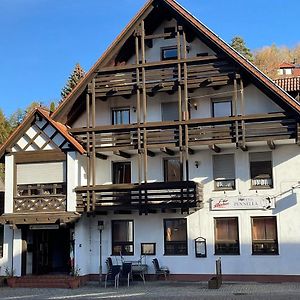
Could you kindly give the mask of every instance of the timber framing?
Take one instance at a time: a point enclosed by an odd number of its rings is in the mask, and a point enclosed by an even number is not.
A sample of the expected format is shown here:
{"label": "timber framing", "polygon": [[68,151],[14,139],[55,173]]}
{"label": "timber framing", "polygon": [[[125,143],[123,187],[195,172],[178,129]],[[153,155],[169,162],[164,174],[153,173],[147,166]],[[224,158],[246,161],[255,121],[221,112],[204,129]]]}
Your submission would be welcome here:
{"label": "timber framing", "polygon": [[[153,18],[153,15],[158,16],[169,14],[182,22],[184,28],[187,28],[186,40],[192,41],[195,35],[201,38],[204,42],[218,53],[221,53],[234,63],[237,67],[241,69],[241,73],[250,78],[258,87],[263,88],[270,97],[280,105],[287,107],[292,111],[300,112],[300,106],[298,102],[279,87],[249,62],[204,25],[174,0],[149,0],[146,4],[127,26],[123,31],[95,64],[73,91],[61,104],[53,114],[54,119],[67,123],[70,110],[75,107],[74,104],[81,94],[85,91],[87,86],[99,71],[109,70],[106,68],[113,68],[120,67],[115,64],[122,49],[126,49],[135,40],[143,35],[143,42],[162,37],[151,34],[141,32],[140,24],[146,20]],[[205,79],[205,81],[211,81],[211,86],[214,86],[214,79]],[[121,93],[121,89],[112,89],[113,94],[115,92]],[[221,82],[227,81],[227,78],[220,78]],[[149,27],[153,26],[148,20]],[[124,66],[125,70],[129,66]]]}

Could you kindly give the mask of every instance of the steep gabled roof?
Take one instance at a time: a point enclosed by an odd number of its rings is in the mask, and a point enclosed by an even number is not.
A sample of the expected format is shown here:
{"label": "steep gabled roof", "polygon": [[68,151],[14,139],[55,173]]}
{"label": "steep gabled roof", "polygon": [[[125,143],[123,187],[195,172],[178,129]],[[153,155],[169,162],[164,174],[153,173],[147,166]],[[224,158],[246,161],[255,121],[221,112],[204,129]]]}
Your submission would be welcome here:
{"label": "steep gabled roof", "polygon": [[64,125],[54,120],[50,117],[50,113],[46,110],[38,107],[28,114],[23,121],[15,130],[6,141],[5,143],[1,145],[0,150],[0,161],[2,160],[4,155],[5,155],[6,149],[13,147],[13,146],[22,135],[30,126],[34,119],[37,114],[44,118],[73,146],[75,150],[82,154],[85,152],[85,151],[79,142],[68,132],[68,128]]}
{"label": "steep gabled roof", "polygon": [[137,15],[132,20],[106,51],[103,54],[86,75],[79,83],[69,96],[64,100],[52,115],[53,119],[64,122],[66,122],[66,115],[76,100],[84,90],[89,82],[91,81],[96,71],[107,63],[110,52],[115,51],[121,48],[134,31],[137,24],[151,12],[151,7],[156,3],[165,4],[166,7],[178,15],[191,25],[212,44],[234,61],[249,75],[268,90],[273,96],[277,97],[295,112],[300,114],[300,103],[290,96],[289,94],[279,87],[270,79],[251,63],[231,47],[212,31],[174,0],[149,0]]}

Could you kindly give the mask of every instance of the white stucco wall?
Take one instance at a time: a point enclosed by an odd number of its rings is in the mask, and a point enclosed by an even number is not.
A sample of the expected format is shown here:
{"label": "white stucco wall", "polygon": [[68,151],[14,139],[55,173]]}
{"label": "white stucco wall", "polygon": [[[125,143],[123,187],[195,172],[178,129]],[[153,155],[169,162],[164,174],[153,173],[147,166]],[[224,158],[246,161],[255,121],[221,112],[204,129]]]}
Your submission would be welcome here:
{"label": "white stucco wall", "polygon": [[[214,262],[221,255],[214,255],[214,217],[238,217],[240,249],[240,255],[222,255],[223,269],[224,274],[300,274],[300,269],[297,262],[300,249],[300,237],[298,230],[300,223],[298,216],[300,212],[300,190],[297,186],[300,178],[300,160],[299,147],[295,145],[279,145],[272,151],[274,188],[265,190],[250,190],[249,153],[259,151],[271,151],[266,147],[253,147],[247,152],[234,149],[224,149],[222,153],[234,153],[236,164],[236,191],[226,191],[227,196],[248,195],[267,195],[276,198],[276,208],[271,210],[255,210],[211,211],[209,203],[211,197],[224,195],[223,191],[213,191],[214,187],[212,167],[212,158],[213,152],[207,150],[199,151],[190,158],[190,176],[194,181],[204,182],[204,208],[189,215],[161,213],[140,216],[137,212],[129,215],[118,215],[110,213],[106,216],[84,217],[76,226],[77,261],[86,273],[97,274],[99,269],[99,232],[97,228],[97,220],[104,220],[105,227],[102,240],[103,252],[103,272],[105,273],[105,259],[111,255],[111,220],[134,220],[134,256],[127,257],[128,260],[137,260],[140,256],[140,243],[145,242],[156,242],[156,256],[161,264],[169,266],[172,274],[210,274],[214,272]],[[255,216],[277,216],[279,255],[252,255],[251,218]],[[164,245],[163,219],[187,217],[188,233],[188,256],[164,256]],[[158,180],[162,180],[162,157],[150,158],[149,168],[149,177]],[[207,238],[207,258],[195,258],[194,239],[200,236]],[[148,256],[145,261],[149,266],[149,273],[153,273],[153,267],[151,262],[154,256]],[[99,165],[100,170],[106,169],[111,162],[104,160],[105,167]],[[136,163],[132,163],[133,173],[136,173]],[[199,161],[199,168],[195,167],[194,161]],[[119,260],[117,256],[114,261]]]}

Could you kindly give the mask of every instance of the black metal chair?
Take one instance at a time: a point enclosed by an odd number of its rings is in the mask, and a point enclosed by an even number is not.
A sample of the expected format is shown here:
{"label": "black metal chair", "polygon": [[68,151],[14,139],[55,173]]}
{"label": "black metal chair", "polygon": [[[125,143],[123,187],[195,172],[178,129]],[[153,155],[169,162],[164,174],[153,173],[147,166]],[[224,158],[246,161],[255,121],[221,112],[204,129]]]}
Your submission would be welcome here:
{"label": "black metal chair", "polygon": [[130,279],[132,279],[132,263],[128,263],[124,262],[123,264],[122,262],[122,267],[120,272],[119,273],[116,277],[116,286],[118,289],[120,281],[127,281],[127,285],[129,288]]}
{"label": "black metal chair", "polygon": [[156,277],[158,279],[160,275],[164,275],[166,281],[168,275],[170,274],[169,268],[164,266],[160,267],[159,263],[157,258],[154,258],[152,261],[152,262],[154,266]]}
{"label": "black metal chair", "polygon": [[106,261],[107,268],[107,272],[105,276],[105,289],[107,286],[107,281],[114,282],[115,289],[117,286],[117,276],[120,272],[120,268],[122,268],[118,265],[113,265],[112,260],[109,256]]}

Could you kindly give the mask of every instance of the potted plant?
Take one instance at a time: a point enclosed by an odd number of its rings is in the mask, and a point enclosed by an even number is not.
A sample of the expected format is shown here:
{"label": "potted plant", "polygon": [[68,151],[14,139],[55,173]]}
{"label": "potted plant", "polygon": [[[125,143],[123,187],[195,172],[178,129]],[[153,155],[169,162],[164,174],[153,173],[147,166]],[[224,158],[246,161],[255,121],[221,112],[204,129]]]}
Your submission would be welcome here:
{"label": "potted plant", "polygon": [[73,266],[70,273],[71,277],[69,280],[69,286],[71,289],[78,288],[79,288],[80,284],[80,268],[77,266]]}
{"label": "potted plant", "polygon": [[5,268],[5,272],[7,285],[12,288],[14,288],[16,286],[16,282],[17,278],[15,276],[16,270],[12,268],[6,267]]}

